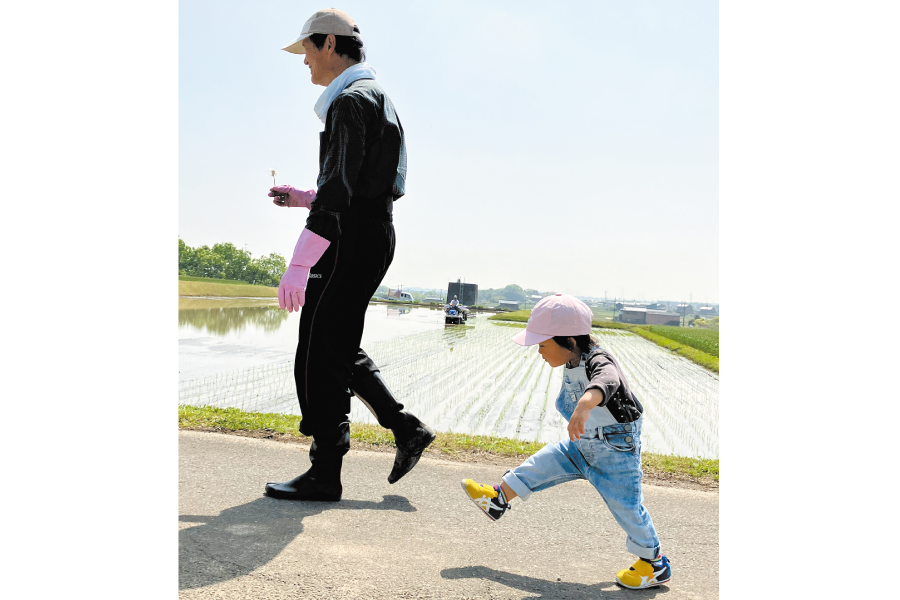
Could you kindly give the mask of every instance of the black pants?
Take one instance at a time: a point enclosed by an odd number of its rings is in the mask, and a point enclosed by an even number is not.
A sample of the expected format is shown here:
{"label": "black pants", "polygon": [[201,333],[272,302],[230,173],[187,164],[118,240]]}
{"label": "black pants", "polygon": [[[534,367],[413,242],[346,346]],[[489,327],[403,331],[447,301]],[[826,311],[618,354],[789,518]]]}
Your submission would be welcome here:
{"label": "black pants", "polygon": [[[349,450],[349,424],[350,402],[354,382],[376,373],[379,369],[360,347],[368,303],[383,279],[393,259],[395,244],[395,233],[390,215],[376,218],[355,214],[343,214],[341,221],[341,237],[331,245],[310,272],[300,322],[299,339],[294,368],[295,381],[302,415],[300,432],[314,438],[315,453],[319,461],[342,456]],[[403,406],[388,393],[366,398],[366,403],[382,426],[390,428],[398,421]]]}

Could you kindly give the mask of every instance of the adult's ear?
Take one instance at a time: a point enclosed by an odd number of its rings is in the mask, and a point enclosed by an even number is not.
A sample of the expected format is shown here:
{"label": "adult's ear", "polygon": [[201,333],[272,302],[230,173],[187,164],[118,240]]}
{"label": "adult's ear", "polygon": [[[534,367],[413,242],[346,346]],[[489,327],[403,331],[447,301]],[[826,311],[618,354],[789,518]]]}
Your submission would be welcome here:
{"label": "adult's ear", "polygon": [[336,47],[336,37],[332,34],[328,34],[323,47],[323,50],[333,52]]}

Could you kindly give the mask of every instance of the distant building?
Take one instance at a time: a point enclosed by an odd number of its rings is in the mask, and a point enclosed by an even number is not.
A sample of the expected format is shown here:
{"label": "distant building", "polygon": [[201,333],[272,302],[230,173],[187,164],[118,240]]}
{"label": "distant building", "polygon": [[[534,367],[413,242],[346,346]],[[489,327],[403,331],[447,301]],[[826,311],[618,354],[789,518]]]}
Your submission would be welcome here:
{"label": "distant building", "polygon": [[646,324],[669,325],[677,326],[680,325],[680,316],[676,313],[659,310],[648,310]]}
{"label": "distant building", "polygon": [[646,317],[647,309],[643,308],[629,307],[622,307],[620,317],[621,322],[635,324],[646,324]]}
{"label": "distant building", "polygon": [[676,313],[672,313],[664,311],[652,310],[640,307],[624,307],[621,311],[620,319],[622,323],[657,325],[680,325],[680,315]]}
{"label": "distant building", "polygon": [[466,306],[474,306],[478,304],[478,284],[461,283],[458,279],[457,282],[448,282],[447,299],[448,304],[456,294],[460,303]]}
{"label": "distant building", "polygon": [[542,296],[536,295],[531,295],[530,299],[535,302],[537,302],[541,300],[542,298]]}
{"label": "distant building", "polygon": [[676,312],[681,315],[693,314],[694,310],[691,304],[678,304],[676,308]]}
{"label": "distant building", "polygon": [[706,316],[713,317],[718,316],[718,311],[716,307],[704,306],[699,308],[699,314],[703,317],[708,317]]}
{"label": "distant building", "polygon": [[442,297],[438,297],[426,296],[425,298],[425,302],[427,303],[434,302],[439,303],[443,303],[443,299]]}
{"label": "distant building", "polygon": [[501,300],[499,303],[499,307],[504,309],[513,310],[519,310],[519,305],[518,301]]}

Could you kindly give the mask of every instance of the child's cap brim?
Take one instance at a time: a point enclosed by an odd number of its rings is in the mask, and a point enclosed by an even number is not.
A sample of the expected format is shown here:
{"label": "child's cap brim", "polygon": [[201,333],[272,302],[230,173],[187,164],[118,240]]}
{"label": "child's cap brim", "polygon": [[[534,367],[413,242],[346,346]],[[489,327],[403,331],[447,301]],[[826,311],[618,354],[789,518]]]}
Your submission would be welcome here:
{"label": "child's cap brim", "polygon": [[534,345],[547,340],[553,337],[552,335],[545,335],[529,331],[526,329],[512,338],[513,341],[519,345],[528,346]]}

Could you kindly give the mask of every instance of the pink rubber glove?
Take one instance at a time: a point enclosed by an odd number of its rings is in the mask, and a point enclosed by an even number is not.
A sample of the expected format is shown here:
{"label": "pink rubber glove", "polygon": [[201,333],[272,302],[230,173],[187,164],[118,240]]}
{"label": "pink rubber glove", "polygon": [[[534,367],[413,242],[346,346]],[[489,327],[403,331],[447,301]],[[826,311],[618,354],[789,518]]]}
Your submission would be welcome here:
{"label": "pink rubber glove", "polygon": [[268,196],[274,198],[273,203],[278,206],[287,207],[300,207],[311,208],[311,204],[316,198],[316,190],[301,191],[289,185],[280,185],[271,188]]}
{"label": "pink rubber glove", "polygon": [[304,228],[297,242],[292,259],[280,282],[278,295],[280,308],[293,312],[298,311],[305,303],[305,292],[310,268],[315,265],[330,245],[329,241]]}

